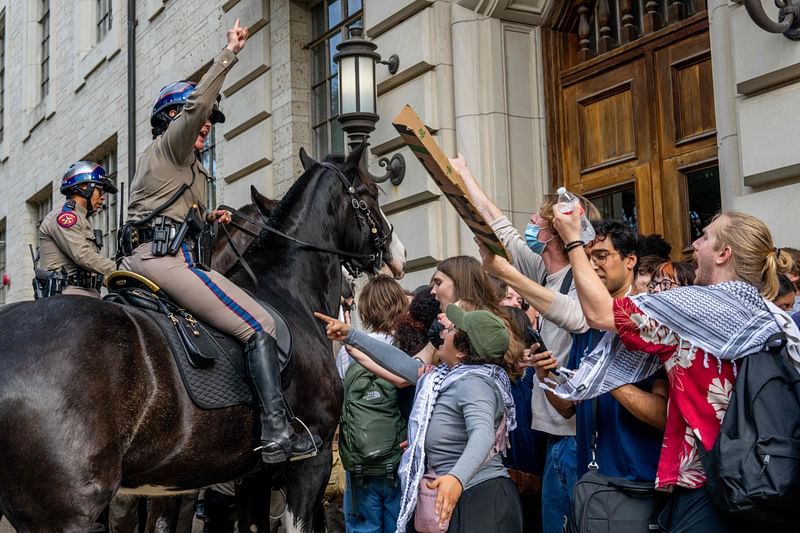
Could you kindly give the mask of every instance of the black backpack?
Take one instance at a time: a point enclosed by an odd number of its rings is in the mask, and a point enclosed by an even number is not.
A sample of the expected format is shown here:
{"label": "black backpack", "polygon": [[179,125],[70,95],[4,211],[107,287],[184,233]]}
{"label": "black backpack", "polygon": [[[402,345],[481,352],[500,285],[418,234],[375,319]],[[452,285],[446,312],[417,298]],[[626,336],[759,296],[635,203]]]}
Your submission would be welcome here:
{"label": "black backpack", "polygon": [[760,352],[742,359],[729,405],[713,448],[706,453],[698,439],[710,497],[718,507],[747,522],[754,522],[773,531],[790,531],[797,521],[797,512],[800,501],[800,375],[792,366],[785,348],[786,338],[780,333],[772,336]]}

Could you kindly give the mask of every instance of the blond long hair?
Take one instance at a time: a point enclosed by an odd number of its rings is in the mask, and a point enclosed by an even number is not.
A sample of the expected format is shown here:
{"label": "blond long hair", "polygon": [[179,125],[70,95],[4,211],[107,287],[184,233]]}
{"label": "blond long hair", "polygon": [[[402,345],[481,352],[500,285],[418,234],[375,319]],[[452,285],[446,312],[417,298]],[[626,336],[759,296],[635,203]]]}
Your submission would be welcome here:
{"label": "blond long hair", "polygon": [[791,256],[774,246],[770,231],[760,219],[740,212],[728,212],[716,216],[724,222],[717,233],[717,251],[728,245],[731,249],[732,265],[738,277],[756,287],[764,298],[771,301],[778,293],[779,287],[778,274],[790,272],[793,262]]}

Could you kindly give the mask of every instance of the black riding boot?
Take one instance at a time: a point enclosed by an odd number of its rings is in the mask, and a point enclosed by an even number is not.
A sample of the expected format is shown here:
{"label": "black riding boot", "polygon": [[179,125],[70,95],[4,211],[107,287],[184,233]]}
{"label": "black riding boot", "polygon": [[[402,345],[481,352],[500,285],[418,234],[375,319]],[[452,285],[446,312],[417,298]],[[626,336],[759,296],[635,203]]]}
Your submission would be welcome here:
{"label": "black riding boot", "polygon": [[271,335],[263,331],[252,334],[245,347],[247,367],[261,404],[261,448],[263,461],[267,463],[278,463],[302,459],[315,456],[321,444],[321,440],[316,435],[312,438],[307,434],[296,434],[291,424],[281,385],[277,343]]}

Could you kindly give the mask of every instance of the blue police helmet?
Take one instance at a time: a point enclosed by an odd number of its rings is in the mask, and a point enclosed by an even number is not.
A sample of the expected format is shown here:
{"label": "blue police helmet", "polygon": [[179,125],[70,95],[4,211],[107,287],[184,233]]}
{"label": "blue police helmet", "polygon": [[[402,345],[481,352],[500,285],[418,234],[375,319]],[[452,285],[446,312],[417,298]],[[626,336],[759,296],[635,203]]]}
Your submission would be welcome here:
{"label": "blue police helmet", "polygon": [[[90,161],[78,161],[70,166],[65,173],[62,179],[60,190],[62,194],[69,196],[76,194],[89,198],[95,187],[99,187],[104,191],[112,194],[117,192],[117,188],[110,179],[107,178],[107,174],[104,168],[98,164]],[[82,189],[78,187],[83,183],[88,183],[89,187]]]}
{"label": "blue police helmet", "polygon": [[[196,90],[196,83],[187,81],[177,81],[169,84],[162,88],[152,110],[151,117],[151,124],[154,136],[163,133],[171,121],[178,116],[189,97]],[[211,111],[210,120],[212,124],[225,122],[225,117],[217,105],[221,97],[218,95],[215,103]],[[172,109],[176,112],[169,116]]]}

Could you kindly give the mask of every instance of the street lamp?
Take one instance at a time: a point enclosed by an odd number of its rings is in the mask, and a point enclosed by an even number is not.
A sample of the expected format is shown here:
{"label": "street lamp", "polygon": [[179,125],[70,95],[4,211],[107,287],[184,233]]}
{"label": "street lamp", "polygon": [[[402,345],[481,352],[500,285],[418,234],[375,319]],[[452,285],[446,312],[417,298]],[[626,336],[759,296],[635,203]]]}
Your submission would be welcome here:
{"label": "street lamp", "polygon": [[760,0],[744,0],[744,5],[748,14],[755,24],[766,31],[773,33],[781,33],[790,40],[800,40],[800,0],[775,0],[776,7],[779,8],[778,21],[772,20],[766,13]]}
{"label": "street lamp", "polygon": [[[363,38],[363,29],[359,27],[352,27],[349,38],[337,45],[338,52],[333,56],[333,61],[337,63],[339,83],[339,112],[338,121],[342,124],[342,128],[348,136],[348,145],[351,150],[363,143],[368,143],[370,134],[374,131],[375,125],[380,118],[377,112],[377,89],[375,77],[375,62],[388,65],[391,74],[396,73],[399,66],[399,57],[393,54],[388,61],[381,61],[381,56],[376,52],[377,44]],[[387,169],[383,176],[372,176],[367,167],[367,149],[360,163],[360,170],[374,181],[379,183],[388,180],[394,185],[402,183],[405,172],[405,160],[401,154],[394,154],[390,159],[382,156],[377,163]]]}

